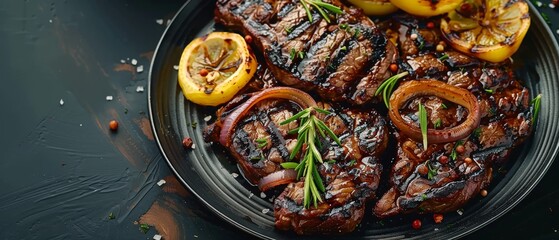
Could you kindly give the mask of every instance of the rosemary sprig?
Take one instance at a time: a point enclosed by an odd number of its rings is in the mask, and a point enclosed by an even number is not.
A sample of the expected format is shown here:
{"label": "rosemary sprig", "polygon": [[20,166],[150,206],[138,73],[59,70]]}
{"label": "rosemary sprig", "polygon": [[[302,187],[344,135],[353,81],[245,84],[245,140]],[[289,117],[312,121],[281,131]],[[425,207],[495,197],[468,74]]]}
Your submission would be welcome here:
{"label": "rosemary sprig", "polygon": [[311,8],[315,8],[319,13],[325,20],[328,23],[332,22],[329,16],[326,12],[325,10],[326,10],[335,14],[341,14],[342,12],[341,8],[337,6],[327,3],[321,1],[323,0],[300,0],[300,1],[306,12],[308,18],[310,22],[313,22],[313,16],[312,18]]}
{"label": "rosemary sprig", "polygon": [[432,168],[431,164],[428,161],[426,164],[428,168],[428,180],[433,180],[436,175],[437,177],[438,173],[438,168]]}
{"label": "rosemary sprig", "polygon": [[427,138],[427,124],[428,126],[427,119],[427,113],[425,108],[420,102],[419,104],[419,123],[422,135],[423,141],[423,145],[425,152],[427,149],[427,143],[428,145]]}
{"label": "rosemary sprig", "polygon": [[379,95],[382,92],[383,99],[385,104],[388,109],[389,107],[389,99],[395,86],[399,79],[409,74],[410,73],[406,71],[393,76],[389,78],[382,82],[382,83],[378,88],[375,93],[375,96]]}
{"label": "rosemary sprig", "polygon": [[542,95],[540,94],[532,100],[531,103],[533,106],[534,111],[532,117],[532,123],[535,123],[535,121],[537,118],[540,110],[541,100]]}
{"label": "rosemary sprig", "polygon": [[330,114],[327,110],[311,107],[303,110],[291,117],[280,123],[282,126],[298,119],[299,123],[299,127],[289,132],[292,133],[297,133],[297,143],[293,151],[290,155],[290,159],[295,158],[305,145],[306,147],[302,155],[302,158],[298,164],[290,162],[282,164],[282,167],[296,169],[299,178],[304,178],[304,207],[309,208],[311,201],[316,208],[318,202],[322,202],[321,193],[326,191],[318,171],[317,164],[324,163],[319,148],[321,147],[320,138],[325,139],[327,136],[341,146],[341,142],[337,136],[319,119],[315,115],[315,113]]}

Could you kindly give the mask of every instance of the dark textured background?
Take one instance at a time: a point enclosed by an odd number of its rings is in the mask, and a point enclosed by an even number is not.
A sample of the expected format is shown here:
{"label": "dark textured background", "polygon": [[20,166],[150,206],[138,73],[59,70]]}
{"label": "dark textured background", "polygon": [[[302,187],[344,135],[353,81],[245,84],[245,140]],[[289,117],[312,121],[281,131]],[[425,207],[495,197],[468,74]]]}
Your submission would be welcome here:
{"label": "dark textured background", "polygon": [[[150,239],[157,233],[168,239],[245,239],[249,237],[216,217],[176,181],[162,157],[153,139],[147,114],[147,83],[150,60],[168,21],[185,1],[175,0],[146,0],[142,1],[110,0],[81,1],[1,0],[0,6],[0,101],[2,112],[0,116],[0,239]],[[559,188],[556,184],[559,176],[559,164],[557,160],[542,181],[524,201],[500,219],[468,237],[472,239],[487,238],[559,238]],[[539,10],[547,16],[556,38],[559,25],[559,8],[540,7]],[[121,123],[117,133],[110,133],[107,122],[115,118]],[[152,225],[146,235],[140,231],[138,222]],[[160,188],[156,183],[163,178],[168,182]],[[144,67],[144,72],[136,72],[139,65]],[[547,6],[551,0],[542,0],[543,6]],[[145,87],[145,92],[138,92],[138,86]],[[113,96],[113,101],[107,101],[105,96]],[[131,64],[133,59],[138,61],[137,67]],[[111,212],[116,219],[108,219]]]}

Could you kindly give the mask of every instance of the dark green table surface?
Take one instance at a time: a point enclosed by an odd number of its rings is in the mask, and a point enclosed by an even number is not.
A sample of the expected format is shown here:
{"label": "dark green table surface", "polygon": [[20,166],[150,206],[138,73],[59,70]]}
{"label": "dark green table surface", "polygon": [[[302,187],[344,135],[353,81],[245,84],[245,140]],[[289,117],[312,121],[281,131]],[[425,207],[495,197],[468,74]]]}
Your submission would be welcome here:
{"label": "dark green table surface", "polygon": [[[145,0],[141,1],[109,0],[70,1],[64,0],[1,0],[0,5],[0,151],[0,239],[151,239],[157,233],[168,239],[246,239],[250,237],[215,216],[182,186],[172,174],[154,142],[147,113],[147,85],[150,60],[167,23],[185,1],[175,0]],[[559,238],[559,160],[555,162],[545,177],[526,199],[504,216],[468,237],[472,239],[492,239]],[[542,0],[539,10],[547,16],[556,38],[559,25],[559,10],[546,7],[551,0]],[[117,119],[120,125],[117,133],[111,133],[107,126],[111,119]],[[139,230],[139,222],[152,225],[145,234]],[[157,182],[164,178],[167,183],[160,187]]]}

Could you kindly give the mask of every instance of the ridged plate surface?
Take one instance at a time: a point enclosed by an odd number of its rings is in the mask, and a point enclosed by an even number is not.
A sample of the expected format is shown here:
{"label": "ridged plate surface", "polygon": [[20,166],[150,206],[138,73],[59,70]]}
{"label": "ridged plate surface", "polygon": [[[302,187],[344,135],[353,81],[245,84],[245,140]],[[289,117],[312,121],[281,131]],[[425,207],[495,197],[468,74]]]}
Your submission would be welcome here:
{"label": "ridged plate surface", "polygon": [[[177,83],[177,72],[173,67],[178,64],[182,50],[192,39],[213,30],[213,9],[216,1],[198,0],[190,0],[182,7],[164,34],[155,53],[150,70],[149,97],[149,107],[152,126],[158,144],[169,165],[183,184],[187,186],[210,210],[238,228],[260,238],[275,239],[293,239],[296,235],[275,230],[273,226],[273,210],[269,195],[262,199],[257,188],[249,186],[240,175],[236,166],[219,146],[204,143],[201,134],[206,123],[203,118],[214,113],[215,109],[197,106],[185,100]],[[551,32],[539,15],[535,14],[532,6],[532,24],[528,34],[520,50],[514,57],[518,75],[531,90],[532,96],[543,93],[539,121],[534,136],[516,152],[507,168],[507,173],[492,183],[488,197],[474,199],[465,207],[462,215],[455,213],[445,214],[444,224],[431,224],[430,216],[412,216],[425,219],[422,229],[418,231],[410,227],[410,216],[399,217],[381,222],[368,216],[355,232],[344,237],[355,239],[384,238],[398,239],[403,238],[444,239],[458,238],[485,226],[510,210],[530,192],[543,176],[558,154],[559,122],[559,58],[558,47]],[[187,136],[194,140],[196,147],[193,151],[187,151],[181,146],[182,139]]]}

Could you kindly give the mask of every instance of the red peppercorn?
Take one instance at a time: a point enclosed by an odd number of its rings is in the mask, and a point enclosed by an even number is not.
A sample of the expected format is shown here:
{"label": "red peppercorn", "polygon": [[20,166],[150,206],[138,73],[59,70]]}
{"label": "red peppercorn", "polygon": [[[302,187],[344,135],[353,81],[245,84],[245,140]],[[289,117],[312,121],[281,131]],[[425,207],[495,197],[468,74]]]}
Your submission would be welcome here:
{"label": "red peppercorn", "polygon": [[417,170],[420,175],[424,176],[428,174],[429,170],[427,166],[423,164],[419,166]]}
{"label": "red peppercorn", "polygon": [[426,24],[427,28],[431,29],[435,27],[435,26],[434,22],[430,22],[432,21],[429,22]]}
{"label": "red peppercorn", "polygon": [[481,190],[480,194],[482,197],[486,197],[488,195],[488,191],[484,189],[482,190]]}
{"label": "red peppercorn", "polygon": [[465,152],[465,147],[462,145],[457,145],[455,149],[458,154],[461,154]]}
{"label": "red peppercorn", "polygon": [[443,155],[439,157],[439,162],[442,164],[447,164],[449,159],[446,155]]}
{"label": "red peppercorn", "polygon": [[391,63],[389,67],[391,72],[396,73],[398,70],[398,65],[394,63]]}
{"label": "red peppercorn", "polygon": [[245,38],[245,42],[249,44],[252,43],[252,39],[253,40],[251,36],[249,35],[247,35],[243,38]]}
{"label": "red peppercorn", "polygon": [[468,157],[464,159],[464,162],[467,164],[469,164],[473,162],[474,161],[470,158]]}
{"label": "red peppercorn", "polygon": [[206,69],[201,69],[199,73],[202,77],[204,77],[208,75],[209,73],[210,72]]}
{"label": "red peppercorn", "polygon": [[115,120],[111,120],[109,123],[109,127],[112,132],[113,130],[113,132],[118,130],[118,122]]}
{"label": "red peppercorn", "polygon": [[417,219],[413,221],[412,224],[412,228],[416,229],[416,230],[421,228],[422,223],[421,222],[419,219]]}
{"label": "red peppercorn", "polygon": [[184,148],[187,149],[191,149],[193,144],[193,140],[191,138],[187,137],[185,137],[182,142]]}
{"label": "red peppercorn", "polygon": [[437,224],[442,222],[444,217],[443,216],[442,214],[434,214],[433,217],[435,223],[437,223]]}

